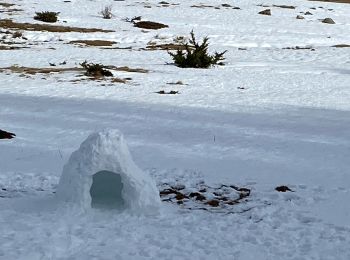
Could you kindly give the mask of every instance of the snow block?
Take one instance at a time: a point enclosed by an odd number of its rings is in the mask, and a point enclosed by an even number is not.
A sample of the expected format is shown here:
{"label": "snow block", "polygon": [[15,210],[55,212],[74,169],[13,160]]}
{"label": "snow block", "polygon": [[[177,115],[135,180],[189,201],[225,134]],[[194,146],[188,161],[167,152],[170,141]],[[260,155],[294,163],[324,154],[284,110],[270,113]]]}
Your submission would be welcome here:
{"label": "snow block", "polygon": [[128,210],[138,214],[151,214],[158,213],[160,205],[160,199],[159,192],[153,179],[137,167],[133,161],[126,143],[121,132],[117,130],[104,130],[104,131],[91,134],[81,145],[77,151],[73,152],[68,162],[64,167],[57,191],[57,197],[65,202],[70,202],[84,209],[97,208],[109,209]]}

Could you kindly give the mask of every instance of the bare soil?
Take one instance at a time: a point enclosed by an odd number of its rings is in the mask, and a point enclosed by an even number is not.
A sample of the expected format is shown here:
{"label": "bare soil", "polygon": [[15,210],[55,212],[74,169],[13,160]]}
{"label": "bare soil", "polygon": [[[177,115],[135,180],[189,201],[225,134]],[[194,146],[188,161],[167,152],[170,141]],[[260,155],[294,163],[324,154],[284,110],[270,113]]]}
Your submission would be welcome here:
{"label": "bare soil", "polygon": [[15,22],[9,19],[1,19],[0,22],[0,28],[11,29],[18,29],[32,31],[39,31],[60,32],[80,32],[84,33],[103,32],[115,32],[111,30],[106,30],[95,28],[86,28],[74,27],[55,25],[39,24],[25,23],[21,23]]}
{"label": "bare soil", "polygon": [[348,3],[349,5],[350,1],[350,0],[308,0],[311,1],[328,2],[341,3]]}
{"label": "bare soil", "polygon": [[103,40],[73,40],[75,41],[71,41],[68,43],[75,44],[82,44],[88,46],[94,46],[98,47],[105,46],[111,46],[117,43],[113,41]]}

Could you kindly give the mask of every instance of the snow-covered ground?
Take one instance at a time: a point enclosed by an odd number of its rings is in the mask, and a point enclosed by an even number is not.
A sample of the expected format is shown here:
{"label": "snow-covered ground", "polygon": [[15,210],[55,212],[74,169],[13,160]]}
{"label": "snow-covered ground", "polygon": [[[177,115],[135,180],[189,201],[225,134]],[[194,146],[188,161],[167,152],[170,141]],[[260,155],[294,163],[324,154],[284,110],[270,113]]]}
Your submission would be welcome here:
{"label": "snow-covered ground", "polygon": [[[8,8],[23,9],[15,13],[1,12],[0,17],[20,22],[41,23],[33,20],[35,11],[60,11],[58,25],[101,28],[115,31],[107,33],[66,33],[34,31],[22,31],[25,39],[7,39],[23,49],[0,51],[0,127],[17,134],[14,140],[0,140],[0,259],[246,259],[325,259],[346,260],[350,259],[350,89],[350,48],[336,48],[331,46],[350,43],[350,5],[319,2],[277,0],[221,1],[208,0],[170,1],[178,5],[163,6],[156,1],[94,1],[80,0],[62,1],[6,0],[17,5]],[[191,187],[203,182],[210,186],[233,185],[252,189],[248,200],[234,206],[231,212],[216,212],[184,209],[180,206],[163,201],[160,215],[151,217],[93,210],[84,214],[72,211],[52,201],[64,165],[71,154],[90,133],[105,128],[117,128],[123,132],[137,165],[152,176],[158,184],[175,182]],[[210,51],[227,51],[225,65],[208,69],[182,69],[175,66],[165,50],[143,50],[151,42],[157,44],[172,43],[179,36],[188,36],[192,28],[198,38],[210,36]],[[76,70],[50,74],[25,74],[1,69],[15,65],[36,68],[50,68],[49,63],[57,64],[56,68],[76,68],[84,60],[120,67],[125,66],[150,70],[146,73],[112,70],[116,77],[129,79],[126,84],[103,81],[87,80]],[[143,31],[122,20],[142,15],[142,19],[167,24],[170,28]],[[117,41],[113,47],[84,47],[67,43],[73,40],[98,40]],[[107,4],[113,5],[114,16],[111,20],[102,19],[98,12]],[[285,184],[295,192],[277,192],[274,187]],[[176,95],[161,95],[154,93],[160,90],[180,92]],[[323,24],[319,19],[331,17],[337,24]],[[258,11],[271,8],[272,16],[259,15]],[[302,20],[294,18],[301,12],[312,12]],[[294,5],[295,9],[277,7],[272,5]],[[192,5],[215,6],[199,8]],[[225,2],[233,7],[222,7]],[[1,38],[6,30],[1,28]],[[295,50],[296,46],[308,48]],[[183,85],[171,84],[180,81]]]}

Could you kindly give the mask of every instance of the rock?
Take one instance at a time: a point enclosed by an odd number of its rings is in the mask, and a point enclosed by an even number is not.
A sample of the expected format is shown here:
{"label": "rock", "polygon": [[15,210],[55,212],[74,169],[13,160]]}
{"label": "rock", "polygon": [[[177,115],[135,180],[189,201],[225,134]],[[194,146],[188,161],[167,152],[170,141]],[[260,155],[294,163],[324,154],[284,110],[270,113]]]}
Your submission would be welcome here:
{"label": "rock", "polygon": [[182,200],[188,197],[183,194],[179,192],[177,193],[175,198],[177,199],[175,200]]}
{"label": "rock", "polygon": [[314,15],[310,12],[308,11],[303,14],[305,15]]}
{"label": "rock", "polygon": [[189,194],[189,198],[190,196],[192,199],[194,196],[196,200],[202,201],[206,199],[206,197],[200,193],[198,192],[193,192]]}
{"label": "rock", "polygon": [[279,186],[274,189],[279,192],[284,192],[291,191],[292,193],[292,191],[289,187],[282,185],[284,186]]}
{"label": "rock", "polygon": [[0,139],[11,139],[15,137],[16,135],[13,133],[9,133],[11,132],[4,131],[0,129]]}
{"label": "rock", "polygon": [[266,9],[266,10],[261,11],[257,14],[266,15],[270,15],[271,17],[271,10],[270,9]]}
{"label": "rock", "polygon": [[160,192],[161,197],[162,196],[171,194],[175,194],[178,192],[176,190],[172,189],[166,189],[161,191]]}
{"label": "rock", "polygon": [[303,16],[299,15],[298,16],[297,14],[296,19],[305,19]]}
{"label": "rock", "polygon": [[219,205],[219,201],[214,199],[209,201],[208,201],[205,203],[213,207],[218,207]]}
{"label": "rock", "polygon": [[335,24],[334,20],[330,18],[326,18],[321,21],[322,23],[331,24]]}

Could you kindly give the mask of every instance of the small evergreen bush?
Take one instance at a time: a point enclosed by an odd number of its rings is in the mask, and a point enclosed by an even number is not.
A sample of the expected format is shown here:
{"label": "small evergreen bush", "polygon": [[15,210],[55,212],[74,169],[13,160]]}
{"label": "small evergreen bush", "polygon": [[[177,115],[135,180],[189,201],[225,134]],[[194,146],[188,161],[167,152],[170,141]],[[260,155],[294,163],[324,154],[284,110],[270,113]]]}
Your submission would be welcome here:
{"label": "small evergreen bush", "polygon": [[216,52],[212,55],[208,54],[208,50],[209,44],[208,42],[209,38],[207,37],[204,38],[202,43],[200,44],[196,41],[193,30],[190,32],[191,37],[189,41],[182,44],[181,45],[182,48],[179,48],[176,53],[168,52],[172,57],[174,62],[178,67],[185,68],[208,68],[214,65],[223,65],[223,60],[226,59],[222,56],[227,52],[226,50],[220,53]]}
{"label": "small evergreen bush", "polygon": [[35,20],[43,21],[44,22],[53,23],[57,22],[59,12],[54,12],[46,11],[44,12],[36,12],[36,15],[34,17]]}
{"label": "small evergreen bush", "polygon": [[84,62],[80,64],[86,71],[84,75],[89,76],[91,76],[97,78],[106,76],[108,77],[113,75],[110,71],[105,69],[105,66],[101,65],[102,64],[87,63],[87,61],[84,61]]}

